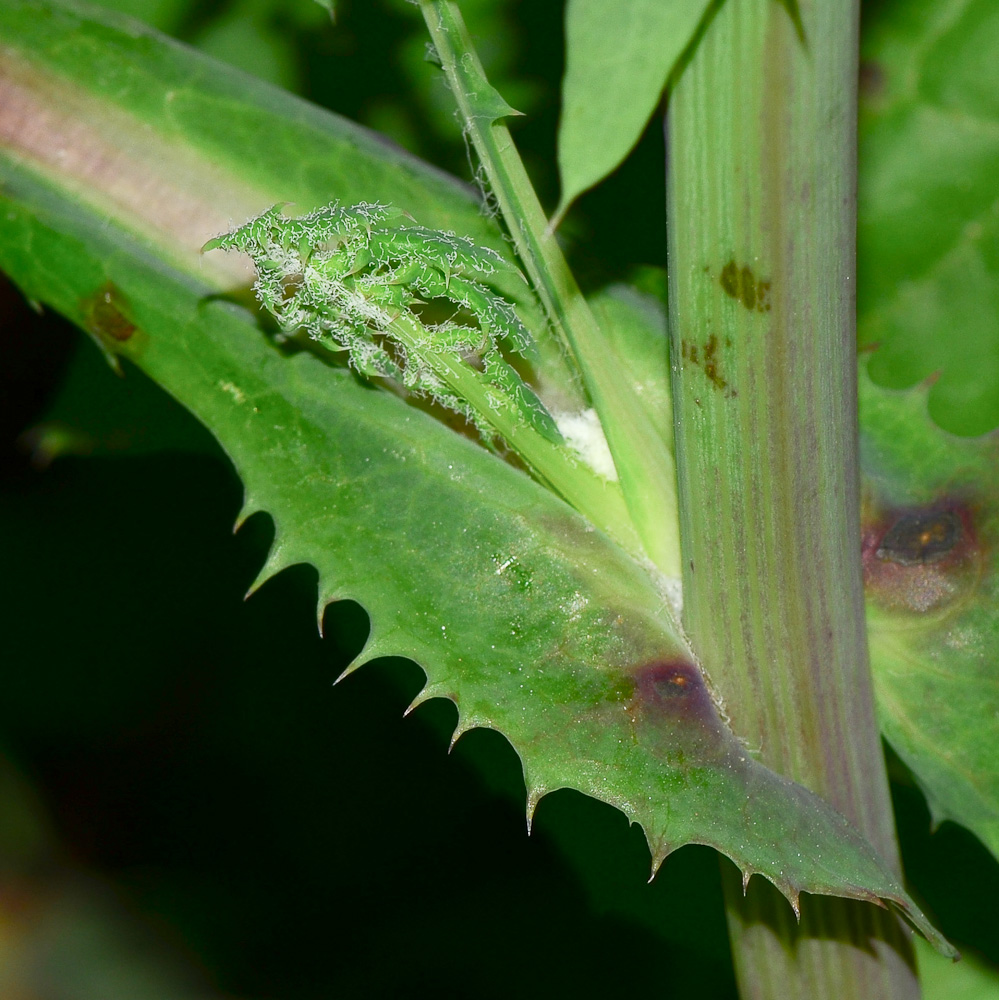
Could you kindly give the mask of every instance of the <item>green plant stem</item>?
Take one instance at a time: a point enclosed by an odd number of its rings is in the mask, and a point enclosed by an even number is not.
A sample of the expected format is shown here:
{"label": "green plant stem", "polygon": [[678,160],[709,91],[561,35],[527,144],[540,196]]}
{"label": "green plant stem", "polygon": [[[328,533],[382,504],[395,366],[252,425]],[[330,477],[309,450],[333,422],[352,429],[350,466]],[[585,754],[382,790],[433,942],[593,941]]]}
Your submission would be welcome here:
{"label": "green plant stem", "polygon": [[425,346],[431,339],[415,320],[403,314],[392,322],[391,329],[408,352],[421,355],[424,363],[460,398],[464,400],[501,435],[515,452],[560,495],[571,500],[581,513],[629,552],[638,553],[642,548],[631,524],[619,485],[602,478],[583,462],[570,457],[568,448],[550,441],[517,414],[516,404],[505,396],[500,388],[488,385],[476,371],[450,354],[430,350]]}
{"label": "green plant stem", "polygon": [[640,404],[621,367],[608,352],[607,342],[570,271],[531,184],[506,126],[499,119],[514,113],[488,83],[456,4],[445,0],[419,0],[422,11],[470,139],[479,158],[518,253],[555,329],[564,339],[582,375],[586,389],[600,419],[616,466],[627,506],[649,559],[667,576],[680,576],[674,462],[668,448]]}
{"label": "green plant stem", "polygon": [[[671,93],[668,115],[670,162],[668,185],[671,338],[686,630],[740,737],[771,767],[816,791],[846,815],[897,870],[898,856],[868,667],[860,558],[854,294],[856,101],[858,3],[812,0],[729,0],[708,29]],[[861,903],[807,896],[801,903],[801,923],[768,886],[751,884],[745,899],[737,876],[726,877],[730,932],[742,995],[754,999],[918,997],[910,943],[895,917]]]}

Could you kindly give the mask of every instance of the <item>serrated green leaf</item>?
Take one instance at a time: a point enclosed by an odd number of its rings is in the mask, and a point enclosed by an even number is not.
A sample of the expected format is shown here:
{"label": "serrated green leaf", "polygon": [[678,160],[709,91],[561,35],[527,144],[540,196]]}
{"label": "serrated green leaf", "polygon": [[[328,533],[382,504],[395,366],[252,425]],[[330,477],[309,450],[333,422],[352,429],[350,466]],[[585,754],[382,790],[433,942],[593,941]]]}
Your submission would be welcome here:
{"label": "serrated green leaf", "polygon": [[[4,196],[0,222],[0,263],[31,295],[49,302],[92,332],[106,350],[138,363],[211,427],[247,483],[244,516],[265,509],[275,518],[276,540],[260,579],[303,560],[320,569],[320,606],[343,596],[359,600],[371,614],[373,635],[366,656],[389,652],[411,656],[428,670],[423,697],[449,696],[460,708],[459,730],[490,725],[509,736],[524,763],[530,809],[547,790],[572,786],[616,805],[645,828],[656,862],[685,842],[709,843],[733,857],[747,875],[760,871],[795,901],[801,890],[894,900],[942,949],[947,947],[848,824],[814,795],[758,765],[724,725],[685,644],[670,627],[666,602],[647,572],[546,490],[391,394],[376,393],[306,352],[287,358],[257,329],[247,313],[212,294],[233,276],[213,270],[191,252],[189,228],[136,238],[146,208],[158,205],[170,164],[147,174],[142,205],[120,201],[118,172],[103,175],[104,187],[81,192],[74,176],[61,176],[53,163],[25,155],[16,130],[0,155]],[[100,132],[101,111],[87,104],[93,140],[132,149],[139,134],[159,152],[164,103],[155,99],[146,78],[146,125]],[[68,61],[81,72],[83,49],[100,61],[109,32],[77,21]],[[26,79],[19,63],[20,101],[51,99],[54,80]],[[173,50],[175,88],[178,70],[204,65]],[[185,148],[186,166],[189,179],[198,173],[198,151]],[[248,102],[241,110],[244,123],[270,114]],[[272,189],[286,185],[286,169],[272,176]],[[428,172],[427,202],[433,204],[435,182]],[[416,169],[410,194],[421,202]],[[200,166],[210,177],[213,163],[207,156]],[[142,36],[143,55],[157,43]],[[451,211],[463,209],[457,189]],[[118,37],[118,55],[131,42]]]}
{"label": "serrated green leaf", "polygon": [[861,381],[863,500],[863,553],[872,667],[881,729],[924,791],[935,823],[948,818],[969,827],[999,858],[999,670],[999,431],[977,438],[957,438],[940,429],[928,415],[928,385],[904,391],[883,390],[870,381],[863,366]]}
{"label": "serrated green leaf", "polygon": [[[666,602],[654,579],[571,509],[531,480],[391,394],[375,392],[306,352],[287,358],[259,330],[248,313],[214,294],[234,276],[211,268],[191,250],[205,241],[186,226],[145,231],[154,219],[142,214],[171,194],[172,163],[149,159],[141,205],[121,199],[122,173],[101,173],[85,191],[72,170],[44,158],[44,146],[27,155],[16,128],[0,148],[0,265],[25,288],[90,330],[106,350],[140,365],[211,427],[247,484],[244,513],[267,510],[275,520],[276,538],[261,580],[293,563],[310,562],[320,571],[320,610],[331,600],[353,597],[369,610],[373,634],[366,655],[411,655],[428,673],[425,697],[448,696],[459,706],[459,730],[486,725],[507,734],[523,760],[530,810],[547,790],[572,786],[617,806],[645,829],[656,862],[685,842],[709,843],[733,858],[747,874],[762,872],[794,901],[800,891],[892,900],[945,952],[949,949],[850,825],[817,797],[760,766],[725,726],[690,653],[670,626]],[[150,144],[159,156],[179,87],[191,96],[233,86],[223,69],[201,76],[205,63],[142,34],[136,39],[77,19],[73,32],[59,41],[74,71],[89,80],[82,53],[89,51],[93,70],[114,60],[130,79],[128,48],[147,65],[165,57],[173,72],[157,100],[153,78],[142,73],[145,105],[141,124],[90,99],[85,122],[104,154]],[[330,131],[331,177],[371,159],[369,177],[383,167],[423,206],[421,168],[386,151],[339,148],[340,124],[313,118],[313,150]],[[235,112],[247,128],[231,138],[227,162],[246,160],[259,135],[277,132],[280,112],[301,109],[270,94],[265,107],[249,98]],[[212,143],[205,122],[193,147],[174,132],[172,152],[199,193],[220,183],[217,162],[198,148]],[[47,114],[65,97],[59,80],[18,64],[13,95]],[[0,11],[8,69],[16,21],[46,52],[26,3]],[[448,216],[465,212],[468,203],[426,171],[426,203]],[[254,168],[267,204],[282,196],[288,172],[283,165],[269,179]],[[127,103],[136,92],[120,85],[110,90]]]}
{"label": "serrated green leaf", "polygon": [[[795,903],[802,890],[893,901],[944,949],[948,948],[851,826],[817,796],[759,765],[724,725],[701,675],[664,614],[664,600],[644,571],[544,488],[390,394],[373,392],[309,354],[284,357],[239,310],[206,297],[210,290],[183,272],[170,273],[127,234],[5,162],[1,265],[27,288],[83,324],[89,299],[110,287],[133,332],[116,347],[190,408],[214,432],[247,486],[243,516],[264,509],[275,519],[275,542],[258,583],[294,563],[309,562],[319,569],[319,610],[340,597],[358,600],[371,616],[372,637],[365,655],[405,654],[423,665],[429,680],[417,701],[447,696],[459,709],[458,733],[476,726],[495,728],[510,738],[524,765],[530,812],[545,792],[568,786],[611,802],[644,828],[656,863],[689,841],[708,844],[731,856],[746,874],[763,873]],[[63,261],[53,280],[51,261]]]}
{"label": "serrated green leaf", "polygon": [[882,346],[871,362],[871,377],[899,389],[939,372],[931,394],[931,412],[947,429],[964,434],[982,433],[999,423],[999,220],[995,181],[999,160],[999,7],[992,0],[917,0],[911,3],[878,5],[865,23],[862,74],[858,256],[859,329],[862,342]]}
{"label": "serrated green leaf", "polygon": [[692,38],[709,4],[706,0],[623,0],[609,4],[607,0],[569,0],[566,9],[566,68],[562,89],[562,112],[559,126],[558,155],[562,189],[556,218],[560,218],[576,198],[614,170],[633,148],[661,97],[671,70]]}

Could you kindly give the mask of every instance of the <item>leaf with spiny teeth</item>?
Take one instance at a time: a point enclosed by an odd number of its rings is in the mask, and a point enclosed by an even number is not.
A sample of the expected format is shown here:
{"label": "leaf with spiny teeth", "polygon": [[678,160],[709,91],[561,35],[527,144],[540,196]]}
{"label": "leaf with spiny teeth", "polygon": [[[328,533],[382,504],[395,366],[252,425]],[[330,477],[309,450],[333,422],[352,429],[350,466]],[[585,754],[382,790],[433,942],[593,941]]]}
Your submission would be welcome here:
{"label": "leaf with spiny teeth", "polygon": [[[115,347],[183,402],[216,434],[247,486],[248,509],[269,511],[276,524],[274,551],[262,576],[304,561],[317,566],[320,596],[355,598],[370,614],[373,634],[365,655],[392,653],[411,657],[428,671],[428,693],[455,700],[464,725],[488,725],[507,735],[523,762],[530,809],[546,791],[571,786],[611,804],[642,825],[657,860],[686,842],[711,843],[746,871],[765,874],[794,901],[801,890],[894,900],[931,936],[932,929],[872,851],[820,799],[761,767],[725,726],[680,633],[672,626],[657,580],[589,522],[544,488],[391,394],[376,392],[306,351],[286,357],[239,311],[213,297],[222,288],[210,268],[200,269],[178,240],[158,231],[140,243],[132,234],[144,228],[120,203],[81,201],[75,184],[60,185],[57,166],[41,175],[30,160],[0,153],[5,209],[0,215],[0,264],[30,294],[82,323],[95,296],[118,288],[141,335]],[[92,90],[148,59],[150,49],[190,81],[192,96],[230,108],[247,86],[217,70],[222,88],[181,50],[89,22],[90,13],[38,21],[24,13],[19,29],[33,39],[73,26],[52,45],[73,43],[80,69],[91,50],[126,59],[115,66],[91,65],[80,77]],[[360,197],[371,197],[360,177],[399,190],[408,203],[435,205],[441,214],[478,224],[459,190],[444,191],[438,178],[406,160],[406,169],[365,170],[365,158],[390,155],[331,140],[321,159]],[[278,263],[303,271],[343,251],[337,275],[358,267],[359,255],[343,245],[332,210],[326,244],[314,247],[292,231],[273,248]],[[247,100],[240,106],[249,136],[278,135],[322,151],[323,126],[297,134],[301,108],[291,103],[285,117]],[[200,161],[201,147],[183,148],[184,134],[173,131],[193,190],[200,175],[218,182],[219,163]],[[145,113],[170,104],[152,74],[131,74]],[[268,182],[275,198],[290,186],[314,201],[318,193],[288,175],[286,158]],[[114,132],[100,133],[100,115],[94,116],[94,140],[119,144],[130,117],[114,107]],[[0,4],[4,57],[19,40],[10,4]],[[347,226],[349,239],[378,229],[368,207]],[[106,102],[132,100],[133,89],[116,88]],[[240,398],[218,389],[236,374]],[[44,77],[48,101],[64,82]],[[275,216],[260,223],[258,232],[271,239]],[[267,108],[280,107],[280,98],[269,94]],[[142,128],[126,138],[141,143]]]}

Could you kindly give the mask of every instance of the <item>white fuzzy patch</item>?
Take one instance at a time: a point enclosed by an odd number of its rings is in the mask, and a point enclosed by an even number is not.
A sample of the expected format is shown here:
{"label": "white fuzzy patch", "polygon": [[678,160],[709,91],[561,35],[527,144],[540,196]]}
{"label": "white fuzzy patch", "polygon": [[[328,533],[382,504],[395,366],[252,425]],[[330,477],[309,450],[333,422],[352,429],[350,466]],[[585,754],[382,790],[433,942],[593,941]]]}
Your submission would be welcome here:
{"label": "white fuzzy patch", "polygon": [[596,411],[590,408],[577,413],[565,413],[553,412],[553,417],[561,433],[571,448],[595,471],[608,480],[617,481],[617,472]]}
{"label": "white fuzzy patch", "polygon": [[682,615],[683,600],[682,581],[680,578],[670,577],[662,577],[659,582],[664,595],[671,606],[673,612],[678,621]]}

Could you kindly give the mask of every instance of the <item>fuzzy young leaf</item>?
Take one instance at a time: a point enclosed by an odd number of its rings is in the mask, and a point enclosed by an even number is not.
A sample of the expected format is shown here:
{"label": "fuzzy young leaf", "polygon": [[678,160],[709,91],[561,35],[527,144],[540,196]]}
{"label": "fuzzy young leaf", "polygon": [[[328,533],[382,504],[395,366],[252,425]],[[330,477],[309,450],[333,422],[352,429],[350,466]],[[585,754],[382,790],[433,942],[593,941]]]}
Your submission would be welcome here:
{"label": "fuzzy young leaf", "polygon": [[[299,219],[284,219],[278,205],[226,235],[209,241],[204,248],[248,252],[257,270],[255,288],[259,299],[287,334],[301,330],[330,348],[347,351],[352,364],[361,374],[393,378],[412,394],[426,397],[472,422],[488,445],[501,438],[547,484],[633,552],[637,550],[614,483],[606,484],[563,443],[555,421],[515,369],[501,360],[501,345],[525,353],[532,341],[512,306],[484,283],[515,270],[495,252],[451,233],[386,224],[403,213],[383,205],[364,203],[351,207],[329,205]],[[425,323],[419,310],[428,300],[448,300],[455,315],[439,323]],[[460,322],[459,311],[464,311],[475,323]]]}
{"label": "fuzzy young leaf", "polygon": [[[204,250],[235,250],[249,254],[257,270],[255,289],[260,300],[288,334],[302,330],[313,339],[349,354],[352,365],[364,374],[395,378],[415,393],[425,395],[473,420],[484,434],[492,435],[495,413],[479,411],[448,386],[447,361],[465,365],[472,378],[478,373],[468,362],[468,355],[497,354],[501,342],[523,353],[532,343],[513,307],[483,284],[498,274],[516,270],[496,252],[452,233],[396,224],[403,211],[379,204],[362,203],[352,206],[328,205],[296,220],[283,218],[280,204],[234,230],[205,244]],[[504,383],[504,398],[523,421],[535,424],[541,404],[511,368]],[[449,300],[454,308],[464,309],[477,324],[448,321],[437,325],[423,324],[416,308],[423,301],[418,295]],[[407,314],[409,322],[401,324],[400,315]],[[548,415],[547,428],[556,426]]]}

